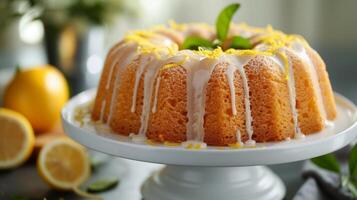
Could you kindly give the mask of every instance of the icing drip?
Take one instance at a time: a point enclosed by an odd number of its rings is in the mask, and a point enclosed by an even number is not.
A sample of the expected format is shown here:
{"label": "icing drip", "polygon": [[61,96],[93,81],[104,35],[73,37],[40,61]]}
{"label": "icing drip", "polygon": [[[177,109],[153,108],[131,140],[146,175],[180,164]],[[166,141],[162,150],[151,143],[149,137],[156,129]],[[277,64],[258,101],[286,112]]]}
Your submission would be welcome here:
{"label": "icing drip", "polygon": [[254,140],[248,140],[245,142],[245,146],[252,147],[254,147],[256,145],[256,141]]}
{"label": "icing drip", "polygon": [[184,148],[189,149],[202,149],[207,147],[207,144],[206,143],[193,140],[188,140],[186,141],[181,144]]}
{"label": "icing drip", "polygon": [[[126,63],[130,63],[132,58],[132,54],[137,46],[126,44],[116,47],[111,54],[110,54],[108,59],[113,56],[116,56],[115,60],[111,63],[109,71],[109,76],[108,81],[107,81],[105,86],[105,90],[109,90],[110,89],[110,85],[112,81],[114,68],[124,57],[126,59],[123,61],[124,65],[120,65],[118,66],[122,68],[126,67]],[[102,122],[104,119],[104,115],[105,109],[108,105],[105,101],[104,97],[101,104],[100,119]],[[109,93],[113,92],[115,90],[115,86],[114,86],[111,91],[106,91],[105,96]],[[117,70],[119,74],[120,69],[118,69]],[[110,109],[111,107],[111,102],[109,102],[110,104]],[[113,81],[116,82],[117,80]],[[108,112],[111,112],[111,108],[110,111]]]}
{"label": "icing drip", "polygon": [[140,127],[138,135],[145,136],[147,130],[149,117],[150,113],[152,95],[154,86],[154,82],[158,74],[160,68],[163,64],[163,61],[158,59],[154,59],[148,66],[146,70],[146,72],[144,76],[144,93],[143,106],[141,116],[141,127]]}
{"label": "icing drip", "polygon": [[322,94],[321,87],[320,88],[318,73],[316,67],[312,61],[310,57],[307,53],[305,47],[302,43],[298,42],[294,42],[292,45],[292,48],[295,53],[307,64],[309,65],[308,69],[310,70],[310,75],[311,73],[312,79],[313,87],[316,92],[317,96],[317,102],[319,109],[321,112],[322,117],[325,124],[328,124],[326,111],[325,108]]}
{"label": "icing drip", "polygon": [[104,117],[104,110],[106,105],[106,101],[104,98],[101,104],[100,117],[100,121],[102,121],[103,123]]}
{"label": "icing drip", "polygon": [[136,71],[136,76],[133,90],[132,101],[131,112],[135,112],[136,108],[136,103],[138,88],[141,77],[146,67],[150,62],[153,58],[153,57],[151,54],[150,56],[146,55],[147,56],[143,56],[140,60],[140,62]]}
{"label": "icing drip", "polygon": [[135,34],[127,37],[125,39],[138,44],[138,51],[142,54],[144,54],[143,58],[141,59],[138,67],[136,71],[136,76],[134,86],[132,102],[131,108],[131,112],[135,112],[136,108],[136,102],[139,83],[143,73],[149,65],[148,63],[152,62],[154,58],[164,60],[166,59],[167,55],[171,54],[172,55],[176,53],[178,49],[177,44],[170,39],[166,37],[158,35],[153,32],[144,32],[140,31]]}
{"label": "icing drip", "polygon": [[207,85],[213,71],[219,60],[210,58],[198,59],[193,59],[183,65],[185,66],[187,73],[187,109],[188,123],[186,124],[187,134],[187,140],[192,140],[200,142],[203,142],[204,138],[204,119],[205,111],[206,89]]}
{"label": "icing drip", "polygon": [[[107,80],[107,82],[105,88],[107,90],[109,89],[111,81],[113,77],[113,74],[115,66],[117,65],[119,60],[122,59],[124,53],[123,49],[129,47],[129,44],[124,44],[117,47],[117,48],[113,50],[113,52],[109,55],[107,59],[111,59],[111,57],[115,56],[115,58],[113,62],[111,63],[109,72],[108,76],[110,77]],[[118,54],[119,52],[119,56]]]}
{"label": "icing drip", "polygon": [[105,89],[108,90],[112,79],[112,75],[116,64],[117,65],[118,64],[117,59],[118,61],[120,57],[117,57],[116,61],[111,64],[109,73],[109,77],[106,84]]}
{"label": "icing drip", "polygon": [[298,112],[296,108],[296,91],[294,73],[293,67],[290,59],[288,62],[288,65],[288,87],[290,104],[293,116],[294,127],[295,135],[294,133],[294,138],[302,138],[305,136],[301,131],[298,121]]}
{"label": "icing drip", "polygon": [[158,77],[156,81],[155,89],[155,93],[153,105],[152,111],[154,114],[157,110],[157,106],[158,96],[160,83],[161,77]]}
{"label": "icing drip", "polygon": [[226,75],[228,82],[228,83],[230,90],[231,101],[232,113],[233,115],[237,115],[236,104],[235,92],[234,81],[234,76],[236,69],[236,67],[234,66],[229,64],[226,71]]}
{"label": "icing drip", "polygon": [[302,138],[305,136],[304,135],[301,131],[298,121],[298,112],[296,108],[296,91],[294,74],[293,67],[291,61],[286,55],[284,49],[282,49],[276,53],[278,54],[271,57],[270,57],[274,62],[278,64],[282,71],[287,75],[286,80],[287,78],[287,83],[289,95],[289,99],[290,107],[292,114],[294,126],[294,138]]}
{"label": "icing drip", "polygon": [[[123,44],[125,45],[122,45],[113,50],[113,51],[108,57],[109,60],[112,56],[116,56],[115,60],[112,62],[110,66],[109,77],[107,80],[107,82],[105,88],[107,90],[109,89],[111,81],[113,77],[112,75],[115,67],[118,63],[118,61],[122,58],[123,54],[121,50],[124,48],[128,47],[128,44]],[[117,55],[118,51],[121,54]]]}
{"label": "icing drip", "polygon": [[244,65],[246,65],[252,57],[253,56],[226,56],[226,57],[229,62],[228,68],[226,72],[227,78],[228,78],[231,96],[232,110],[234,106],[235,111],[232,112],[236,114],[235,99],[234,77],[234,73],[237,69],[242,79],[244,96],[245,114],[245,119],[246,131],[248,135],[248,143],[254,143],[256,142],[252,139],[253,133],[252,119],[251,110],[248,80],[245,72]]}
{"label": "icing drip", "polygon": [[112,116],[115,99],[117,95],[119,89],[120,83],[120,75],[121,71],[127,67],[137,56],[136,49],[136,45],[130,45],[124,50],[120,60],[118,60],[118,63],[120,63],[116,72],[114,84],[112,92],[111,100],[109,106],[109,113],[107,123],[109,124],[111,120]]}
{"label": "icing drip", "polygon": [[[114,77],[112,76],[115,66],[117,65],[118,61],[122,56],[122,55],[121,51],[118,51],[124,49],[122,48],[128,46],[126,45],[120,45],[113,50],[108,57],[108,59],[112,57],[112,56],[116,56],[115,60],[110,64],[110,66],[108,78],[105,86],[105,90],[108,90],[112,79]],[[105,97],[107,94],[106,92],[105,95],[101,103],[100,117],[100,121],[103,121],[104,119],[104,113],[106,104],[105,101]],[[120,53],[119,54],[119,55],[116,54]]]}
{"label": "icing drip", "polygon": [[129,136],[134,143],[144,143],[147,139],[145,135],[144,136],[142,135],[138,135],[134,133],[130,133]]}
{"label": "icing drip", "polygon": [[237,129],[236,133],[237,143],[241,146],[243,146],[242,137],[241,133],[239,129]]}

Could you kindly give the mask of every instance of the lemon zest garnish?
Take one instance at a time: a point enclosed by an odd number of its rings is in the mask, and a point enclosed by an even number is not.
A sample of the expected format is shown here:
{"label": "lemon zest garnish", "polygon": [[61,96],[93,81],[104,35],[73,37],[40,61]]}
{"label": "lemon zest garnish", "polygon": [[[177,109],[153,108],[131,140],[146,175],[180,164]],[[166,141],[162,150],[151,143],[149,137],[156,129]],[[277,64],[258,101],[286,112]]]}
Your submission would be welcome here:
{"label": "lemon zest garnish", "polygon": [[[261,50],[256,49],[244,50],[230,49],[223,51],[220,46],[212,50],[209,49],[199,48],[197,52],[193,50],[194,54],[204,56],[209,58],[216,59],[225,54],[228,54],[240,56],[252,56],[259,55],[270,56],[277,55],[282,58],[286,69],[288,65],[286,55],[283,55],[279,52],[282,47],[291,47],[292,43],[297,41],[302,43],[303,45],[308,46],[308,44],[302,36],[298,35],[287,35],[280,31],[274,30],[271,24],[264,28],[255,27],[251,27],[244,23],[243,23],[236,26],[244,31],[248,31],[262,36],[255,36],[255,40],[259,41],[259,44],[265,44],[267,49]],[[165,30],[166,27],[162,25],[158,25],[148,30],[140,30],[132,31],[123,39],[128,42],[133,42],[138,44],[138,51],[143,54],[154,54],[158,59],[162,59],[168,56],[173,56],[180,50],[177,44],[173,42],[170,44],[164,44],[159,42],[155,42],[155,40],[160,41],[162,36],[156,32],[159,30]],[[170,20],[168,25],[172,28],[166,30],[179,31],[185,31],[189,25],[187,24],[179,24],[172,20]],[[162,70],[181,65],[181,63],[170,63],[163,66]],[[205,24],[201,24],[197,23],[196,26],[212,28]]]}
{"label": "lemon zest garnish", "polygon": [[193,149],[193,144],[189,144],[184,148],[189,149]]}
{"label": "lemon zest garnish", "polygon": [[157,146],[157,143],[154,141],[150,139],[147,139],[146,142],[147,144],[153,146]]}
{"label": "lemon zest garnish", "polygon": [[201,144],[189,144],[184,148],[188,149],[193,150],[198,150],[202,149]]}
{"label": "lemon zest garnish", "polygon": [[235,149],[239,149],[243,147],[242,146],[240,143],[235,143],[227,145],[231,148]]}
{"label": "lemon zest garnish", "polygon": [[253,50],[241,50],[233,49],[229,49],[225,51],[226,54],[242,56],[249,56],[262,55],[271,56],[272,54],[268,52]]}
{"label": "lemon zest garnish", "polygon": [[165,70],[175,67],[179,66],[179,64],[177,63],[167,63],[169,64],[165,64],[161,69],[161,70]]}
{"label": "lemon zest garnish", "polygon": [[179,48],[177,44],[176,43],[172,43],[171,46],[166,50],[168,50],[168,54],[171,56],[175,55],[177,52]]}
{"label": "lemon zest garnish", "polygon": [[173,43],[173,42],[168,45],[161,44],[159,43],[155,44],[155,39],[157,40],[161,38],[159,37],[164,37],[157,34],[152,30],[137,30],[131,32],[124,37],[125,41],[134,43],[138,44],[138,49],[137,47],[138,52],[142,53],[143,54],[153,54],[159,59],[166,55],[174,55],[178,50],[179,49],[177,44]]}
{"label": "lemon zest garnish", "polygon": [[180,146],[180,143],[177,143],[165,141],[164,144],[166,146]]}
{"label": "lemon zest garnish", "polygon": [[201,55],[206,57],[215,59],[220,57],[220,56],[224,54],[223,49],[222,51],[221,47],[217,47],[216,49],[212,50],[206,49],[199,47],[198,51],[194,51],[199,55]]}
{"label": "lemon zest garnish", "polygon": [[275,54],[280,48],[285,47],[291,47],[292,43],[295,42],[300,42],[304,45],[308,45],[306,41],[302,36],[298,35],[287,35],[283,33],[278,31],[275,31],[265,36],[261,36],[259,39],[261,44],[266,44],[267,46],[266,52],[269,52]]}
{"label": "lemon zest garnish", "polygon": [[201,149],[201,145],[199,144],[195,144],[194,147],[194,149],[199,150],[197,149]]}

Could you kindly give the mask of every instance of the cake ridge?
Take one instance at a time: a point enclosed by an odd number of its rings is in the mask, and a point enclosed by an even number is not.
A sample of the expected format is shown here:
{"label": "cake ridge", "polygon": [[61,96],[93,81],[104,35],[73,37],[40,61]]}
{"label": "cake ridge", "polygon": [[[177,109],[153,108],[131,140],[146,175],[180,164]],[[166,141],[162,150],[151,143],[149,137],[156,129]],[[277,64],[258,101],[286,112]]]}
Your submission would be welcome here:
{"label": "cake ridge", "polygon": [[[234,73],[237,69],[243,81],[244,101],[245,111],[245,115],[246,129],[248,136],[248,141],[253,141],[252,136],[253,136],[252,119],[249,96],[249,89],[247,77],[245,72],[244,67],[252,58],[252,56],[244,56],[243,60],[242,60],[238,57],[231,58],[233,57],[228,55],[228,67],[226,74],[229,83],[229,87],[231,96],[231,102],[233,111],[232,112],[234,116],[237,113],[235,104],[236,104],[235,96],[234,79]],[[237,142],[240,143],[241,141],[241,134],[239,129],[236,130],[239,131],[239,134],[237,137]],[[239,136],[239,140],[238,141],[238,136]],[[233,69],[232,71],[232,67],[233,65]]]}
{"label": "cake ridge", "polygon": [[[114,100],[117,94],[120,82],[120,75],[122,68],[124,68],[131,63],[134,58],[137,57],[137,52],[136,54],[135,49],[136,45],[129,45],[124,47],[128,49],[129,50],[123,52],[122,56],[126,55],[124,54],[125,52],[128,53],[118,67],[117,72],[115,76],[114,85],[112,90],[112,94],[109,106],[109,110],[107,122],[109,124],[111,120],[112,116],[112,112],[114,108],[113,109],[114,104]],[[122,58],[121,56],[120,58]],[[119,63],[119,60],[118,61]]]}
{"label": "cake ridge", "polygon": [[323,120],[326,125],[327,121],[327,116],[325,107],[324,103],[325,104],[323,100],[321,88],[319,83],[319,79],[317,74],[316,67],[313,63],[311,59],[307,54],[306,49],[302,44],[298,43],[293,43],[292,46],[293,51],[305,62],[310,66],[312,77],[314,88],[317,94],[317,99],[319,108],[321,112]]}

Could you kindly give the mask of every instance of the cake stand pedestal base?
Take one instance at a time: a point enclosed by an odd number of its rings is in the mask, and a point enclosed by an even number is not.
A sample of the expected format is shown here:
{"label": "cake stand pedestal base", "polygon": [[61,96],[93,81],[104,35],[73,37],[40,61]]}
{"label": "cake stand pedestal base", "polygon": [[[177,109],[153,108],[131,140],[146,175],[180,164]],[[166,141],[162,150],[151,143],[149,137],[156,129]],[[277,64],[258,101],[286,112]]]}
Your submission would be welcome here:
{"label": "cake stand pedestal base", "polygon": [[144,200],[228,200],[274,200],[283,199],[286,189],[279,177],[266,167],[262,166],[244,167],[192,167],[169,165],[155,173],[144,182],[142,189]]}

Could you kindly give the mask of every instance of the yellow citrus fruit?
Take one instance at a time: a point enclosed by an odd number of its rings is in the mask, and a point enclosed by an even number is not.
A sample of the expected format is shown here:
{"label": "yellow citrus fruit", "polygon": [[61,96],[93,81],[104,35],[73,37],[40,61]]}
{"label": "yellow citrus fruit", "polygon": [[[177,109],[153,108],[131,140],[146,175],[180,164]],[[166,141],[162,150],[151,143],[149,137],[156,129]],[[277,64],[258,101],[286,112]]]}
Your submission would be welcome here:
{"label": "yellow citrus fruit", "polygon": [[82,183],[89,177],[90,173],[90,164],[88,156],[85,148],[78,144],[67,138],[58,138],[45,145],[41,150],[38,157],[37,164],[37,168],[39,173],[44,180],[51,186],[57,189],[64,190],[72,190],[77,187]]}
{"label": "yellow citrus fruit", "polygon": [[18,166],[26,161],[30,156],[33,150],[34,144],[34,135],[33,130],[28,120],[21,114],[11,110],[0,108],[0,169],[7,169],[12,168]]}
{"label": "yellow citrus fruit", "polygon": [[62,73],[55,68],[50,66],[46,66],[42,67],[37,67],[18,71],[10,83],[5,90],[4,95],[4,107],[20,112],[28,119],[36,132],[44,132],[49,130],[60,120],[60,112],[69,97],[69,92],[67,83]]}

